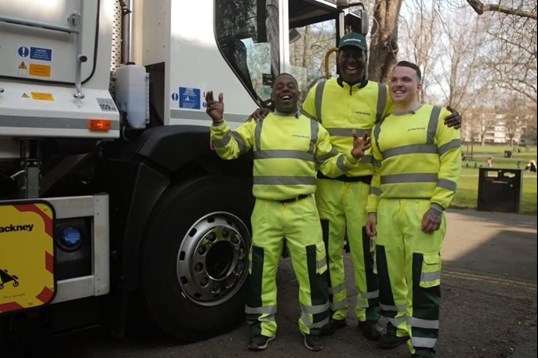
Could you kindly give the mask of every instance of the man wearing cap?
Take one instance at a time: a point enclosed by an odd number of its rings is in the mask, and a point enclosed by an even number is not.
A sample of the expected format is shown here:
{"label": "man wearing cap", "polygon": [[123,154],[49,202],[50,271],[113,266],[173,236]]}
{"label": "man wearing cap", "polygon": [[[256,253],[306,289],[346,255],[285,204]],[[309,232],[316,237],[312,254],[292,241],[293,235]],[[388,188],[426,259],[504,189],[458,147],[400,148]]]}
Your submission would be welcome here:
{"label": "man wearing cap", "polygon": [[[328,257],[329,274],[330,322],[322,329],[322,334],[327,335],[333,334],[336,330],[347,326],[346,319],[348,311],[343,254],[346,241],[353,265],[355,287],[357,292],[355,310],[358,321],[358,329],[368,340],[378,340],[381,335],[381,329],[377,322],[379,317],[379,301],[378,280],[375,271],[374,255],[375,245],[373,239],[366,235],[365,228],[367,220],[366,203],[373,172],[371,153],[367,152],[358,165],[344,175],[334,178],[327,177],[323,172],[319,171],[315,197],[322,225],[324,240]],[[392,110],[392,101],[387,95],[386,85],[367,80],[367,44],[365,36],[351,31],[340,39],[337,57],[337,61],[340,73],[339,77],[320,81],[310,89],[303,104],[301,113],[318,121],[329,131],[333,147],[341,152],[348,152],[351,148],[350,134],[354,129],[359,136],[370,134],[374,123],[389,115]],[[452,116],[445,118],[445,125],[459,127],[461,119],[456,111]],[[260,121],[268,111],[258,110],[251,115],[255,119]]]}
{"label": "man wearing cap", "polygon": [[[361,159],[361,164],[338,178],[329,178],[319,171],[316,194],[316,201],[321,220],[328,258],[329,274],[329,292],[331,313],[330,322],[321,333],[332,334],[337,329],[345,327],[348,308],[343,255],[345,241],[349,249],[353,266],[355,286],[357,292],[355,310],[358,321],[358,329],[367,339],[378,340],[382,332],[377,322],[379,317],[379,289],[374,260],[375,242],[364,232],[367,220],[366,203],[373,172],[370,152]],[[339,43],[337,60],[340,73],[339,77],[320,81],[309,91],[302,108],[302,113],[319,121],[329,131],[333,147],[341,152],[350,150],[349,134],[354,129],[359,136],[370,133],[374,123],[391,114],[393,101],[388,97],[385,85],[367,80],[367,40],[362,34],[351,32],[342,37]],[[459,126],[460,118],[456,113],[456,118],[451,118],[449,125]]]}

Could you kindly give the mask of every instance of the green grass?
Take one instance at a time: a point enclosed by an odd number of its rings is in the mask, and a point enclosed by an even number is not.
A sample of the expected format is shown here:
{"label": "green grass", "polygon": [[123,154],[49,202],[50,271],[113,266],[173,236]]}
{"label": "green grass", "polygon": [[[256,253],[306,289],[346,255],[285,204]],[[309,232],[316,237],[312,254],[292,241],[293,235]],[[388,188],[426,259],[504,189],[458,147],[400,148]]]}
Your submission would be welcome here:
{"label": "green grass", "polygon": [[[493,160],[493,168],[504,169],[517,169],[519,167],[522,171],[522,179],[520,199],[520,213],[536,215],[537,211],[537,174],[524,170],[525,166],[529,160],[536,160],[536,147],[521,147],[519,152],[516,148],[505,146],[482,146],[474,145],[472,150],[473,154],[472,159],[463,162],[463,167],[456,194],[451,206],[461,208],[477,208],[479,167],[486,167],[486,160],[490,155]],[[463,145],[462,150],[468,157],[471,152],[470,145]],[[512,150],[512,158],[504,158],[504,150]],[[489,172],[490,175],[495,173]]]}

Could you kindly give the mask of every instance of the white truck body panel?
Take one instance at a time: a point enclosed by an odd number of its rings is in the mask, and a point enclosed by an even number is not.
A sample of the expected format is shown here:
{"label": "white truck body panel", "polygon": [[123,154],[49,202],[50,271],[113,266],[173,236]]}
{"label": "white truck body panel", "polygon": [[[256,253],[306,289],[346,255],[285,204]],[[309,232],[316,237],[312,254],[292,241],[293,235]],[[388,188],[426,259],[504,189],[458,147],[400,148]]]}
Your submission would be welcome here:
{"label": "white truck body panel", "polygon": [[225,93],[225,111],[229,120],[242,121],[258,107],[219,52],[215,39],[212,0],[198,0],[195,6],[185,6],[181,1],[164,0],[136,1],[134,28],[151,28],[153,31],[142,31],[134,33],[134,55],[136,64],[148,65],[163,62],[165,66],[165,89],[169,92],[164,94],[165,124],[179,124],[210,125],[210,120],[205,111],[204,93],[208,90]]}
{"label": "white truck body panel", "polygon": [[[69,137],[92,138],[119,138],[119,114],[108,90],[109,85],[110,59],[112,29],[113,1],[86,0],[82,1],[55,1],[39,2],[39,7],[35,7],[35,1],[22,0],[18,1],[0,0],[1,13],[0,18],[0,64],[0,118],[1,136],[28,137]],[[88,130],[89,119],[102,119],[111,121],[111,130],[94,132]],[[80,74],[82,98],[75,98],[76,88],[76,63],[77,55],[85,56],[88,61],[81,63]],[[74,14],[82,14],[80,28],[71,24],[68,19]],[[81,37],[80,49],[77,46],[77,32]]]}

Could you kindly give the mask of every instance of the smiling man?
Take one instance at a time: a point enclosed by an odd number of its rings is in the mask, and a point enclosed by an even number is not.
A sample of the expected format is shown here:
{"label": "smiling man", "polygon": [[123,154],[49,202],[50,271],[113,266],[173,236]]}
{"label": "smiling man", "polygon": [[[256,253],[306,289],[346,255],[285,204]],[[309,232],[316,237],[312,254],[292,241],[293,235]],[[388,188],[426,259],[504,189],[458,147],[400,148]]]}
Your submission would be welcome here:
{"label": "smiling man", "polygon": [[438,335],[441,300],[441,248],[446,231],[445,211],[454,197],[461,168],[461,147],[459,130],[446,127],[440,119],[449,113],[446,109],[418,102],[418,94],[421,88],[421,71],[416,64],[406,61],[399,61],[395,66],[389,81],[390,94],[394,104],[393,113],[375,126],[372,132],[372,150],[374,161],[374,173],[367,205],[368,215],[367,234],[376,236],[376,255],[379,278],[381,314],[388,320],[386,332],[379,340],[378,346],[383,349],[392,349],[408,341],[412,357],[433,358]]}
{"label": "smiling man", "polygon": [[253,173],[253,194],[256,199],[251,219],[252,233],[247,301],[245,309],[250,328],[249,350],[266,350],[270,341],[276,337],[277,323],[275,318],[277,306],[277,291],[276,276],[283,247],[285,241],[289,250],[299,288],[300,317],[298,321],[299,329],[304,337],[304,344],[307,349],[317,351],[322,349],[321,328],[328,323],[328,299],[326,278],[327,264],[320,223],[313,196],[316,186],[316,169],[321,167],[329,176],[339,176],[353,168],[369,147],[369,140],[367,136],[360,138],[354,133],[347,138],[354,146],[343,155],[333,149],[328,132],[317,122],[299,114],[297,105],[299,97],[298,85],[294,77],[286,73],[276,76],[271,98],[276,110],[259,123],[252,121],[243,124],[232,132],[224,119],[224,102],[222,92],[216,101],[211,90],[206,94],[207,112],[214,122],[210,128],[212,146],[222,159],[233,159],[251,150],[254,156]]}

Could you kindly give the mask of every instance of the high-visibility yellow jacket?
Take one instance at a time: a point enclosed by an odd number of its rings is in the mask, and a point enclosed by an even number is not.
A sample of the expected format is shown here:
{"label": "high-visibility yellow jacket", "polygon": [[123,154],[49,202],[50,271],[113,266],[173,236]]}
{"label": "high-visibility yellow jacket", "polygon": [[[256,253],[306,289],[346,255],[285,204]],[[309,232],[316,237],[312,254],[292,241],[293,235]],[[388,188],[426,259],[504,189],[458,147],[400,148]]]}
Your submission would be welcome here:
{"label": "high-visibility yellow jacket", "polygon": [[377,212],[377,206],[380,198],[400,199],[429,199],[432,206],[440,210],[447,209],[454,197],[461,169],[461,152],[460,131],[446,126],[441,119],[451,113],[447,110],[425,104],[414,112],[398,115],[393,114],[376,124],[372,132],[372,151],[374,159],[374,174],[371,185],[367,205],[367,212]]}
{"label": "high-visibility yellow jacket", "polygon": [[[380,120],[389,114],[392,109],[392,100],[387,95],[387,90],[385,85],[370,81],[352,86],[336,78],[319,81],[308,93],[302,107],[302,113],[309,117],[317,120],[326,128],[331,136],[331,142],[334,148],[343,153],[350,151],[352,146],[351,131],[354,128],[359,136],[366,134],[370,135],[371,130],[375,122]],[[373,171],[370,152],[369,150],[362,159],[360,164],[345,174],[350,177],[372,175]]]}
{"label": "high-visibility yellow jacket", "polygon": [[342,154],[332,147],[329,134],[326,129],[317,122],[302,115],[279,115],[272,113],[259,123],[253,121],[244,123],[233,132],[225,122],[218,126],[210,126],[211,142],[217,153],[222,159],[233,159],[252,149],[254,157],[253,174],[253,195],[258,198],[270,200],[285,200],[301,195],[314,193],[316,188],[316,172],[318,167],[331,177],[342,175],[360,162],[352,156],[350,147]]}

